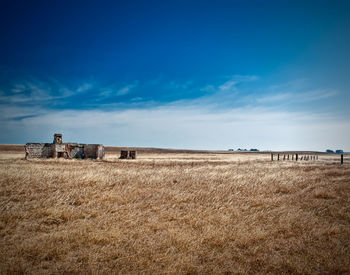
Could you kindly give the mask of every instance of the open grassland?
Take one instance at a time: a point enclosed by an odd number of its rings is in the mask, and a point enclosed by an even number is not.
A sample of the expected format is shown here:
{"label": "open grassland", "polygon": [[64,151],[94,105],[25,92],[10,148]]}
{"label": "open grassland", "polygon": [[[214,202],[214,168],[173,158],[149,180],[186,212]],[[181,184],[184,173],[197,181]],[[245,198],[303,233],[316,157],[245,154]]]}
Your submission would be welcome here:
{"label": "open grassland", "polygon": [[350,166],[347,161],[343,166],[321,157],[318,161],[284,162],[271,162],[268,154],[167,153],[149,152],[139,154],[137,160],[117,160],[118,154],[108,153],[104,162],[85,160],[23,160],[23,154],[6,151],[0,155],[0,273],[120,273],[173,274],[272,273],[276,274],[287,273],[309,274],[314,273],[350,273]]}

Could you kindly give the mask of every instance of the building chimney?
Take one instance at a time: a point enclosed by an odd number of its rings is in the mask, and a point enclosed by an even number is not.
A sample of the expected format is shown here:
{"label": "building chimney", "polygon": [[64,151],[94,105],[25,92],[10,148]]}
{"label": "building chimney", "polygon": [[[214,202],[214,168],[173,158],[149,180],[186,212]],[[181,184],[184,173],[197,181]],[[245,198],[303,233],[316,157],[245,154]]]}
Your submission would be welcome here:
{"label": "building chimney", "polygon": [[55,132],[54,137],[53,143],[56,144],[62,144],[62,134],[58,134],[56,133]]}

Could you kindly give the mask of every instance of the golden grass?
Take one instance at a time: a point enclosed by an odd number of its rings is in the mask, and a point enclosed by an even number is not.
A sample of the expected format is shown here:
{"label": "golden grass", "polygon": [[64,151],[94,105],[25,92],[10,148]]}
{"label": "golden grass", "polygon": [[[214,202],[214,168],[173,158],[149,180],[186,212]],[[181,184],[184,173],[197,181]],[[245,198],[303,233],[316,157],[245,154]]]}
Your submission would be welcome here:
{"label": "golden grass", "polygon": [[1,273],[119,273],[174,274],[271,273],[275,274],[288,273],[310,274],[315,273],[350,273],[350,165],[346,164],[342,166],[320,160],[316,162],[270,162],[270,155],[218,154],[140,154],[137,160],[117,160],[117,155],[108,154],[105,162],[85,160],[22,160],[23,156],[5,153],[0,158],[0,269]]}

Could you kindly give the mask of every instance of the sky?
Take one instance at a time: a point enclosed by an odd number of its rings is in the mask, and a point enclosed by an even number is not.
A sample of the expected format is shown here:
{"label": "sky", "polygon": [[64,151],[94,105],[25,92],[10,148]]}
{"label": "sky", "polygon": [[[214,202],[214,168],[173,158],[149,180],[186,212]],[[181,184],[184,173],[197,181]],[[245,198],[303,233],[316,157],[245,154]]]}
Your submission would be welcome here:
{"label": "sky", "polygon": [[350,1],[261,1],[226,1],[222,0],[210,1],[78,1],[6,1],[0,0],[0,143],[19,144],[30,142],[52,142],[54,133],[62,133],[64,142],[98,143],[107,145],[169,148],[202,149],[256,148],[262,150],[311,150],[342,149],[350,152]]}

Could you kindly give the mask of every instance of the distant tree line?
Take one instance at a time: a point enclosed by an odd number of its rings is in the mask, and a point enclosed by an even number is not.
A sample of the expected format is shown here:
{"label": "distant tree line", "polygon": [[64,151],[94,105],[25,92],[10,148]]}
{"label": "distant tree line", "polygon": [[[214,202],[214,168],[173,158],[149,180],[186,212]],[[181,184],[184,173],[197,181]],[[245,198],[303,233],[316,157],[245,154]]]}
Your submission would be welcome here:
{"label": "distant tree line", "polygon": [[[237,151],[245,151],[258,152],[259,150],[254,148],[247,150],[249,149],[244,149],[238,148]],[[233,149],[228,149],[228,151],[236,151]]]}
{"label": "distant tree line", "polygon": [[340,149],[334,151],[330,149],[327,149],[326,152],[329,153],[343,154],[344,153],[342,149],[341,151]]}

